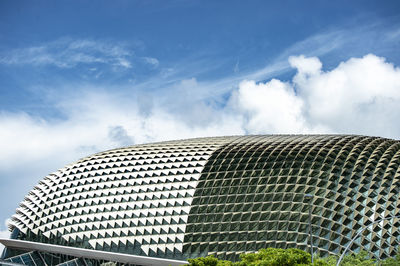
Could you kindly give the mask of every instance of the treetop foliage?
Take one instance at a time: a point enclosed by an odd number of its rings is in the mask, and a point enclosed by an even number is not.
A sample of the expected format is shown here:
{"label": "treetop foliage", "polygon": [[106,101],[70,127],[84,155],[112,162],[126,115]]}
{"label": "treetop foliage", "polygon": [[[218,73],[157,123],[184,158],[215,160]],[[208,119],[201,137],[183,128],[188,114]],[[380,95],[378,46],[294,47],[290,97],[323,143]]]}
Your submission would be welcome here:
{"label": "treetop foliage", "polygon": [[[189,265],[194,266],[303,266],[307,265],[320,266],[335,266],[339,257],[340,256],[331,256],[323,258],[314,255],[314,264],[311,263],[311,255],[303,250],[291,248],[292,249],[286,249],[268,248],[266,249],[262,249],[255,253],[241,254],[239,261],[235,262],[224,260],[220,260],[212,256],[202,257],[194,259],[189,259]],[[379,261],[370,258],[366,251],[362,251],[356,254],[350,254],[345,256],[340,265],[341,266],[400,266],[400,253],[394,258],[389,258],[385,260]]]}

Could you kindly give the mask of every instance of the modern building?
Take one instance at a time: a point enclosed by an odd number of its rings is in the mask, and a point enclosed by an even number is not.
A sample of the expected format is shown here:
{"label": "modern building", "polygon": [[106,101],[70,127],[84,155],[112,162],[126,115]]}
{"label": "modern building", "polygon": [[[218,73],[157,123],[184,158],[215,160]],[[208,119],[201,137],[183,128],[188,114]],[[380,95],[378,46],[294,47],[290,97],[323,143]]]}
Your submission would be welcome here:
{"label": "modern building", "polygon": [[235,260],[239,254],[269,247],[310,249],[309,228],[311,223],[314,252],[324,255],[341,253],[358,231],[366,228],[358,239],[351,245],[351,250],[368,249],[375,257],[384,258],[396,255],[400,241],[400,219],[378,220],[400,214],[400,141],[376,137],[345,135],[269,135],[264,136],[241,136],[192,139],[140,145],[106,151],[82,159],[45,177],[23,200],[12,219],[10,226],[12,238],[0,240],[7,247],[3,254],[3,260],[15,263],[38,265],[64,263],[70,265],[96,265],[108,261],[141,265],[180,265],[190,258],[212,254],[220,258]]}

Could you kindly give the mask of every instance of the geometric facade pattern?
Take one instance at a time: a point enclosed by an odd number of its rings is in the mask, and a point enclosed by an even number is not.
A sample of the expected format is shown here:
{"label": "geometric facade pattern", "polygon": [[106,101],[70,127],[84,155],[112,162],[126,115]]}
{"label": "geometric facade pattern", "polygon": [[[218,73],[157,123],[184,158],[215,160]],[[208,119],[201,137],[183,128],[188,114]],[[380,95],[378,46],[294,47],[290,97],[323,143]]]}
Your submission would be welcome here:
{"label": "geometric facade pattern", "polygon": [[[220,148],[212,155],[204,169],[195,193],[185,234],[184,253],[200,255],[214,254],[222,258],[234,259],[240,253],[253,251],[268,247],[308,249],[308,209],[312,205],[313,244],[321,255],[338,254],[344,249],[358,230],[381,218],[400,214],[400,142],[386,139],[357,136],[321,136],[257,136],[240,138]],[[380,257],[395,256],[400,242],[400,222],[398,218],[370,226],[358,241],[353,244],[352,250],[358,250],[362,247]],[[308,202],[303,198],[307,194],[314,195],[312,202]]]}
{"label": "geometric facade pattern", "polygon": [[130,253],[141,255],[179,257],[182,252],[182,246],[187,219],[197,183],[203,168],[211,153],[224,142],[226,138],[215,138],[212,142],[200,139],[142,145],[100,153],[83,159],[60,170],[44,178],[26,197],[12,218],[11,229],[16,227],[26,236],[22,239],[108,251]]}
{"label": "geometric facade pattern", "polygon": [[[262,136],[225,137],[193,139],[132,146],[99,153],[81,160],[45,177],[26,197],[12,218],[10,230],[19,229],[18,239],[155,257],[181,259],[212,254],[224,259],[237,259],[239,254],[269,247],[309,249],[308,226],[310,207],[314,250],[323,255],[341,253],[360,229],[368,227],[350,249],[357,251],[361,248],[369,250],[377,257],[383,258],[396,255],[400,242],[400,219],[389,220],[369,226],[373,222],[385,217],[400,215],[400,141],[374,137],[346,135],[268,135]],[[309,202],[304,198],[307,193],[314,196]]]}

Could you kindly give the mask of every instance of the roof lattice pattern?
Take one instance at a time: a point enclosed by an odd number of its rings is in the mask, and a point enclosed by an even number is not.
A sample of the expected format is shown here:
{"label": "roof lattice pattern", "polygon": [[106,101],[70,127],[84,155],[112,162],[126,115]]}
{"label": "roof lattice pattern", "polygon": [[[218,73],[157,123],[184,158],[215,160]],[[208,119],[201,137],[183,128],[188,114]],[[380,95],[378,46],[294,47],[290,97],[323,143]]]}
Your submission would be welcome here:
{"label": "roof lattice pattern", "polygon": [[24,233],[33,236],[44,236],[48,242],[55,239],[57,243],[68,244],[102,250],[111,250],[116,249],[121,252],[134,253],[141,255],[171,255],[181,254],[186,224],[196,186],[205,163],[213,151],[223,143],[227,142],[231,138],[216,138],[212,139],[198,139],[136,146],[104,152],[84,159],[44,178],[26,197],[13,217],[11,227],[17,227]]}
{"label": "roof lattice pattern", "polygon": [[[381,218],[400,214],[400,141],[374,137],[339,135],[278,135],[274,136],[255,136],[208,138],[146,144],[108,151],[85,158],[46,177],[27,195],[13,217],[10,229],[17,228],[22,232],[21,239],[110,251],[177,259],[215,254],[220,258],[235,259],[241,253],[268,247],[288,248],[293,247],[308,249],[308,217],[309,205],[304,198],[305,193],[314,195],[311,205],[314,245],[320,254],[340,253],[358,230]],[[363,248],[370,250],[375,256],[385,258],[396,254],[400,241],[400,219],[393,219],[369,227],[353,245],[352,250]]]}
{"label": "roof lattice pattern", "polygon": [[[358,230],[381,218],[400,214],[399,194],[400,190],[400,142],[386,139],[357,136],[255,136],[241,138],[220,148],[210,158],[204,169],[193,200],[185,235],[184,253],[194,256],[204,256],[212,253],[223,259],[236,259],[240,253],[253,251],[268,247],[288,248],[292,247],[308,249],[308,204],[304,198],[304,194],[313,194],[312,209],[312,218],[314,245],[320,254],[340,254]],[[399,218],[369,227],[351,250],[369,249],[378,257],[394,256],[400,243]]]}

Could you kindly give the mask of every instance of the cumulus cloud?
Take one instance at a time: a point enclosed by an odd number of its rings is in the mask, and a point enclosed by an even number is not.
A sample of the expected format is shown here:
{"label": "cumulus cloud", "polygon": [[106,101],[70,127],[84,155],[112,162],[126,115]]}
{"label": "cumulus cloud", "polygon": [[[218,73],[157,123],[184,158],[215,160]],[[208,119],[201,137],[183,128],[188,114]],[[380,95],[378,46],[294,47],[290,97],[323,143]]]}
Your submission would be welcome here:
{"label": "cumulus cloud", "polygon": [[132,136],[129,136],[127,131],[124,127],[119,125],[120,126],[112,126],[109,128],[108,135],[110,139],[116,143],[116,146],[127,146],[132,144],[133,142],[134,144],[134,140]]}
{"label": "cumulus cloud", "polygon": [[330,71],[324,71],[321,61],[315,57],[295,56],[289,58],[289,64],[298,71],[290,81],[274,79],[259,83],[253,80],[244,80],[227,95],[224,102],[216,102],[212,95],[198,98],[192,91],[201,91],[205,84],[194,78],[180,81],[176,86],[175,94],[164,100],[144,95],[117,94],[97,88],[92,89],[82,88],[78,98],[70,97],[57,99],[54,106],[64,119],[50,120],[24,113],[0,113],[0,172],[7,172],[10,179],[19,180],[26,191],[33,184],[31,178],[38,180],[41,176],[31,176],[35,173],[47,173],[94,152],[126,145],[166,140],[219,135],[299,133],[343,133],[375,135],[400,139],[400,127],[397,121],[400,116],[400,70],[383,58],[370,54],[360,58],[352,58],[341,63]]}
{"label": "cumulus cloud", "polygon": [[318,58],[316,57],[311,57],[307,58],[303,55],[299,55],[301,56],[290,56],[288,60],[289,60],[290,65],[298,70],[297,78],[309,76],[319,74],[321,70],[322,66],[322,64]]}
{"label": "cumulus cloud", "polygon": [[383,58],[370,54],[360,58],[352,58],[339,64],[336,68],[329,71],[323,71],[321,62],[317,57],[293,56],[289,57],[289,64],[298,71],[290,82],[285,82],[273,79],[265,83],[256,83],[252,81],[244,81],[239,84],[239,88],[231,98],[231,105],[242,119],[243,127],[246,132],[252,133],[344,133],[374,135],[396,138],[400,138],[400,128],[395,121],[400,114],[400,70]]}
{"label": "cumulus cloud", "polygon": [[[0,113],[0,150],[0,169],[15,167],[22,162],[29,162],[43,158],[83,156],[89,152],[137,143],[211,135],[218,135],[274,133],[352,133],[400,138],[400,128],[396,120],[400,115],[400,70],[382,58],[370,54],[360,58],[351,58],[329,71],[323,71],[319,58],[299,56],[289,58],[289,64],[298,71],[291,81],[286,82],[275,79],[262,83],[249,80],[242,81],[228,98],[227,103],[222,106],[214,103],[211,98],[206,101],[196,99],[190,91],[201,89],[202,85],[194,78],[180,81],[177,92],[172,102],[146,101],[150,109],[143,111],[142,98],[115,95],[97,90],[93,93],[80,94],[78,98],[61,99],[55,106],[67,119],[50,121],[23,113]],[[73,44],[78,47],[92,45],[87,43]]]}
{"label": "cumulus cloud", "polygon": [[88,153],[130,144],[173,139],[188,138],[194,136],[200,136],[242,133],[240,126],[233,125],[230,117],[223,119],[224,114],[219,114],[220,119],[227,122],[215,121],[206,125],[189,124],[181,119],[176,115],[168,112],[165,108],[155,107],[144,114],[140,109],[140,104],[136,101],[128,98],[124,99],[120,97],[97,91],[94,93],[90,93],[58,103],[57,107],[60,112],[66,116],[66,120],[58,121],[49,121],[23,113],[0,113],[0,149],[4,152],[0,153],[0,169],[8,169],[26,163],[45,158],[56,158],[71,159],[71,155],[76,159]]}
{"label": "cumulus cloud", "polygon": [[[174,113],[169,112],[164,108],[157,104],[150,110],[143,113],[137,100],[133,97],[117,96],[96,90],[98,91],[92,93],[82,94],[75,98],[68,97],[57,104],[58,111],[66,118],[62,120],[47,120],[24,113],[0,113],[0,175],[5,186],[0,186],[0,195],[10,203],[0,205],[1,215],[11,216],[16,208],[18,203],[34,184],[46,175],[78,159],[96,152],[113,148],[140,143],[205,136],[240,134],[244,133],[238,123],[229,116],[225,118],[223,113],[214,115],[219,116],[211,123],[200,125],[195,123],[190,124],[180,118]],[[9,188],[15,188],[11,194]]]}
{"label": "cumulus cloud", "polygon": [[293,79],[293,85],[298,93],[298,97],[304,102],[303,117],[313,125],[324,125],[328,127],[334,132],[343,132],[385,136],[399,138],[400,134],[400,128],[394,121],[400,114],[400,108],[398,104],[400,97],[400,70],[392,64],[388,63],[382,58],[370,54],[360,58],[352,58],[345,62],[340,63],[335,69],[325,72],[320,69],[322,65],[317,58],[292,57],[290,61],[291,65],[297,68],[298,72]]}
{"label": "cumulus cloud", "polygon": [[293,133],[306,131],[302,115],[303,101],[296,96],[294,91],[290,84],[274,79],[266,83],[261,83],[257,84],[253,81],[244,81],[239,84],[239,88],[232,98],[233,103],[233,107],[239,114],[243,121],[243,126],[246,132],[255,134],[268,132],[271,133]]}
{"label": "cumulus cloud", "polygon": [[[11,233],[6,229],[4,231],[0,230],[0,238],[9,238]],[[10,221],[10,219],[7,219],[4,223],[5,228],[7,228],[8,224]],[[1,243],[0,246],[0,255],[2,254],[4,247]],[[1,230],[1,226],[0,228]]]}

